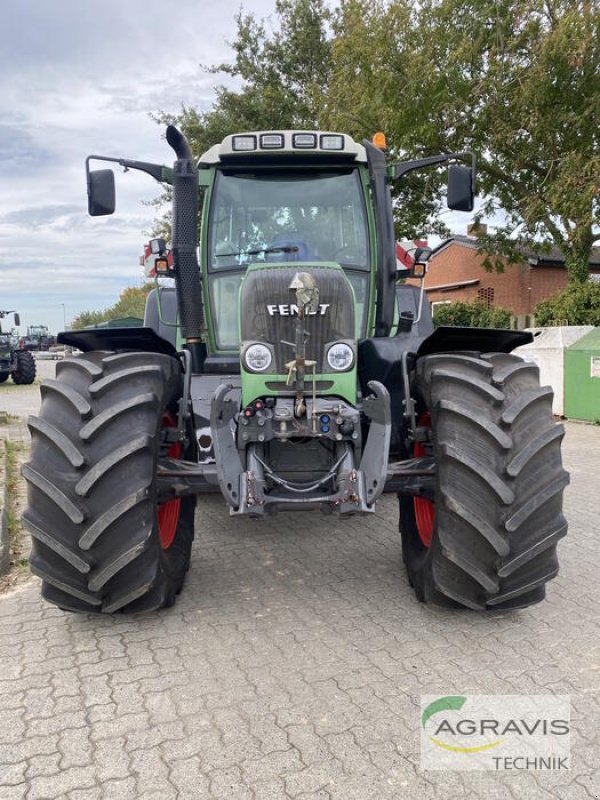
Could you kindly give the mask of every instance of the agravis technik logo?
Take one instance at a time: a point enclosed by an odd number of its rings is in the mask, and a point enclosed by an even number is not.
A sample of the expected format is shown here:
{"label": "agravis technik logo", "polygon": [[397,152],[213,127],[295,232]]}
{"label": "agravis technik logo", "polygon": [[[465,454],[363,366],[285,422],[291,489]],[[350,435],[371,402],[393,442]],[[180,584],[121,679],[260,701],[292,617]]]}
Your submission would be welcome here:
{"label": "agravis technik logo", "polygon": [[425,769],[558,770],[568,769],[570,753],[570,701],[568,697],[548,695],[536,696],[506,696],[444,695],[422,697],[420,722],[421,734],[421,767]]}

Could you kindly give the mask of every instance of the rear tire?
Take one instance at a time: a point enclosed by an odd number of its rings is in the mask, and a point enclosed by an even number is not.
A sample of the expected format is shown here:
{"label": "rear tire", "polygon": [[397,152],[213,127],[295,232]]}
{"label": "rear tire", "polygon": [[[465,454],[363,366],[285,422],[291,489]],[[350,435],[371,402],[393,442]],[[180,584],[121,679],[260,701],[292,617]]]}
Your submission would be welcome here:
{"label": "rear tire", "polygon": [[428,527],[427,501],[408,497],[400,498],[400,527],[408,576],[419,600],[445,606],[487,610],[525,607],[544,599],[546,583],[558,573],[556,545],[568,529],[562,510],[562,492],[570,480],[562,465],[560,445],[565,429],[552,421],[552,389],[539,386],[539,371],[535,365],[508,354],[440,354],[425,357],[418,362],[414,385],[421,422],[431,420],[431,443],[425,447],[433,451],[437,469],[435,500],[430,509],[433,515],[432,529]]}
{"label": "rear tire", "polygon": [[16,351],[16,367],[12,375],[13,382],[18,385],[28,385],[34,382],[36,375],[36,364],[35,359],[32,353],[28,351]]}
{"label": "rear tire", "polygon": [[9,377],[10,373],[9,371],[3,371],[5,372],[0,372],[0,384],[6,382]]}
{"label": "rear tire", "polygon": [[182,498],[171,510],[168,537],[158,519],[164,516],[165,504],[158,506],[156,476],[160,452],[169,453],[174,445],[165,442],[165,425],[172,428],[182,388],[181,366],[177,359],[162,354],[93,352],[61,361],[57,366],[57,378],[41,384],[42,403],[39,417],[30,417],[29,424],[32,437],[31,459],[22,469],[28,484],[28,503],[23,519],[32,536],[31,570],[42,579],[42,596],[61,608],[81,612],[142,612],[172,605],[182,586],[189,565],[193,531],[195,497]]}

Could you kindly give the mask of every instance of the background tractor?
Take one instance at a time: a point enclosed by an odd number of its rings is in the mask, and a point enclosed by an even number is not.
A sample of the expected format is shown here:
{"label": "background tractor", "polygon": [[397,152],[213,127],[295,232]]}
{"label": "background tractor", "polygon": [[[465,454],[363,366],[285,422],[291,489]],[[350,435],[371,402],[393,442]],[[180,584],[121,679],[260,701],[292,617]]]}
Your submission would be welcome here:
{"label": "background tractor", "polygon": [[50,333],[48,327],[44,325],[37,325],[27,327],[27,333],[21,339],[19,343],[20,349],[32,351],[38,351],[47,350],[56,345],[57,341],[55,336]]}
{"label": "background tractor", "polygon": [[[391,187],[414,169],[447,168],[449,208],[472,211],[476,161],[471,153],[454,153],[390,164],[382,148],[341,134],[318,131],[267,131],[230,135],[195,160],[183,135],[170,125],[166,139],[177,155],[173,168],[121,158],[89,156],[86,163],[90,215],[112,214],[116,204],[112,169],[90,170],[91,161],[113,162],[145,172],[173,188],[172,261],[163,240],[152,241],[157,288],[149,295],[143,328],[87,330],[60,334],[59,341],[83,352],[58,364],[56,380],[43,383],[40,416],[29,419],[33,449],[23,472],[28,482],[28,505],[23,518],[33,538],[31,569],[42,578],[42,595],[60,607],[82,612],[138,612],[170,605],[181,588],[190,560],[196,498],[220,490],[231,514],[259,517],[283,511],[319,510],[340,515],[373,514],[382,491],[398,493],[404,561],[419,600],[482,610],[522,607],[543,599],[546,584],[557,572],[556,543],[566,532],[561,495],[569,479],[561,465],[562,426],[553,424],[551,389],[540,387],[537,367],[509,353],[532,338],[527,332],[433,327],[422,287],[400,283],[396,255]],[[422,278],[430,251],[419,248],[411,273]]]}
{"label": "background tractor", "polygon": [[[36,365],[33,354],[17,349],[18,336],[15,331],[3,332],[0,326],[0,383],[6,382],[10,376],[15,384],[33,384],[36,374]],[[14,314],[14,326],[20,326],[20,316],[14,311],[0,311],[0,319],[4,319],[7,315]]]}

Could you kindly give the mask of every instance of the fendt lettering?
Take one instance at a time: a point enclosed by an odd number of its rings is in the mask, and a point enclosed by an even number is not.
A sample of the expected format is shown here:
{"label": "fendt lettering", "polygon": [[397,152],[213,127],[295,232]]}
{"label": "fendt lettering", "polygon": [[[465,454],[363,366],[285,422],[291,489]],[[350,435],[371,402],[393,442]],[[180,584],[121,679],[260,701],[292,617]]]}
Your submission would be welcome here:
{"label": "fendt lettering", "polygon": [[[266,306],[270,317],[278,314],[282,316],[298,316],[298,304],[281,304],[277,305],[271,304]],[[330,305],[329,303],[325,304],[319,304],[318,309],[314,310],[311,310],[304,312],[308,315],[325,315]]]}
{"label": "fendt lettering", "polygon": [[538,368],[510,353],[533,338],[528,332],[433,326],[423,282],[431,249],[415,249],[413,270],[397,270],[393,197],[401,196],[401,183],[413,170],[444,170],[448,208],[471,213],[474,204],[475,155],[462,151],[396,163],[387,156],[383,134],[359,143],[346,134],[318,131],[262,131],[230,135],[202,154],[193,154],[184,134],[169,125],[165,136],[176,157],[173,167],[116,157],[89,156],[86,165],[89,214],[102,217],[115,211],[115,180],[111,168],[92,169],[92,162],[106,162],[145,172],[172,189],[173,205],[171,241],[153,240],[155,288],[148,297],[143,328],[102,328],[60,333],[59,341],[80,353],[61,362],[55,380],[43,384],[40,417],[30,419],[32,455],[22,471],[29,485],[24,521],[32,536],[31,570],[40,577],[46,601],[75,612],[142,612],[172,605],[182,588],[190,561],[195,509],[207,492],[220,492],[231,514],[259,518],[290,510],[338,515],[373,514],[383,491],[399,496],[399,526],[408,579],[420,601],[483,611],[524,607],[540,601],[558,569],[556,545],[568,528],[562,513],[562,491],[569,481],[561,462],[562,427],[553,422],[551,391],[540,387]]}

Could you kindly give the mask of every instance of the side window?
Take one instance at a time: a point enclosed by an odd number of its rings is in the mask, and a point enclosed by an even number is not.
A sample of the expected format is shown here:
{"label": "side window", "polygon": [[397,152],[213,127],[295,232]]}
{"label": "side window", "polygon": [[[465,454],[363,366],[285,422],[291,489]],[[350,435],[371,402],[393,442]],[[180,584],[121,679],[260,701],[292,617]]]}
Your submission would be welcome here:
{"label": "side window", "polygon": [[212,254],[212,258],[218,267],[222,267],[233,266],[237,264],[237,259],[232,255],[236,252],[237,247],[234,243],[234,236],[232,206],[228,204],[217,205],[212,223],[212,239],[211,244]]}
{"label": "side window", "polygon": [[238,299],[240,286],[243,278],[243,274],[237,273],[211,276],[209,283],[214,319],[216,343],[219,349],[234,349],[239,347],[239,321],[238,317],[239,309]]}

